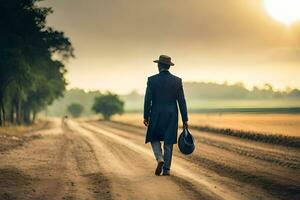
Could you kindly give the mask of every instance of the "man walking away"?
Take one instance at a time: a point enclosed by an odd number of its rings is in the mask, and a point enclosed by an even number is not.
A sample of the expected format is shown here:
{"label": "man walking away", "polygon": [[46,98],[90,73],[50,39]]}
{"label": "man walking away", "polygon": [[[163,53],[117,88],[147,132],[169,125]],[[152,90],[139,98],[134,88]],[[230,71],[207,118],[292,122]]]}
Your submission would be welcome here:
{"label": "man walking away", "polygon": [[[161,55],[158,60],[153,61],[158,64],[159,73],[148,78],[144,104],[144,125],[148,127],[147,130],[145,143],[150,142],[157,162],[157,166],[155,171],[155,175],[159,176],[163,170],[163,175],[169,176],[172,158],[173,144],[177,144],[178,118],[178,108],[177,104],[178,102],[184,128],[187,128],[188,124],[188,119],[186,103],[182,84],[182,80],[178,77],[173,75],[169,72],[169,68],[174,65],[171,61],[170,57],[165,55]],[[164,142],[162,153],[161,141]]]}

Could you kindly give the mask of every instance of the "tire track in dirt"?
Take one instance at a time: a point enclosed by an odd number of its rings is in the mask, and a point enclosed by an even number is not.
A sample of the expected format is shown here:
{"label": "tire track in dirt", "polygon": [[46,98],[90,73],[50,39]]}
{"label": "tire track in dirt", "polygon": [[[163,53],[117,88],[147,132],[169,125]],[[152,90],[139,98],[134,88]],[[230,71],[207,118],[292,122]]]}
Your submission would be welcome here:
{"label": "tire track in dirt", "polygon": [[[197,185],[197,188],[204,188],[204,190],[224,199],[253,199],[253,196],[262,197],[268,197],[264,199],[274,199],[262,192],[257,189],[253,188],[251,190],[255,189],[256,193],[250,196],[244,192],[238,191],[232,186],[229,186],[229,182],[225,182],[226,184],[215,177],[211,179],[209,173],[201,177],[200,174],[204,174],[200,171],[204,168],[199,169],[199,166],[196,166],[198,170],[194,171],[196,167],[191,163],[187,162],[182,159],[180,159],[175,162],[175,166],[173,166],[173,170],[175,173],[175,175],[181,177],[189,182],[193,183],[193,184]],[[87,129],[99,134],[105,135],[113,138],[120,143],[124,143],[128,148],[131,148],[140,153],[146,154],[149,156],[153,157],[152,152],[143,146],[138,145],[142,143],[136,144],[128,139],[122,137],[110,130],[105,130],[101,125],[101,128],[89,124],[83,123],[82,126]],[[230,185],[234,185],[237,183],[231,182]],[[242,190],[249,187],[243,186]]]}
{"label": "tire track in dirt", "polygon": [[198,199],[204,200],[211,199],[216,200],[221,198],[214,197],[213,199],[213,194],[209,194],[208,192],[201,192],[197,186],[191,182],[190,182],[183,178],[178,176],[170,176],[171,179],[182,188],[184,189],[182,190],[188,191],[189,195],[189,196],[193,197],[190,199],[195,199],[200,200]]}
{"label": "tire track in dirt", "polygon": [[[54,156],[55,160],[53,165],[51,166],[52,170],[51,177],[50,179],[43,179],[37,186],[37,196],[33,199],[64,199],[71,200],[76,199],[80,200],[89,199],[99,199],[100,196],[103,200],[111,199],[109,195],[106,196],[107,186],[106,178],[100,175],[98,166],[93,166],[92,163],[83,165],[85,161],[81,158],[93,158],[88,161],[93,161],[94,152],[89,150],[84,144],[83,140],[67,128],[63,123],[62,128],[62,133],[53,137],[58,137],[57,150],[58,151]],[[94,173],[85,173],[92,171]],[[106,192],[100,192],[104,190]]]}
{"label": "tire track in dirt", "polygon": [[7,200],[16,200],[14,199],[30,200],[34,199],[39,200],[52,200],[62,199],[73,200],[100,199],[107,200],[112,198],[106,194],[109,185],[97,165],[92,164],[95,158],[93,153],[79,136],[69,131],[66,127],[62,127],[59,121],[51,128],[30,133],[28,136],[36,138],[26,143],[21,147],[4,152],[0,155],[0,199]]}
{"label": "tire track in dirt", "polygon": [[281,199],[287,199],[292,200],[292,199],[296,200],[300,198],[300,185],[291,184],[287,183],[283,184],[273,180],[268,177],[259,175],[255,175],[255,173],[251,173],[237,169],[221,163],[213,161],[214,160],[204,158],[198,155],[194,156],[192,160],[200,165],[205,167],[221,175],[238,180],[238,181],[253,185],[262,188],[272,195],[280,198]]}
{"label": "tire track in dirt", "polygon": [[[137,173],[134,175],[137,175],[141,177],[145,176],[145,177],[149,176],[149,174],[153,177],[154,170],[155,166],[155,162],[151,167],[145,165],[149,164],[149,160],[144,158],[139,158],[140,160],[143,159],[143,163],[135,162],[131,163],[133,162],[128,163],[129,159],[127,158],[137,157],[137,152],[129,148],[123,144],[117,144],[114,142],[110,142],[109,138],[105,138],[101,137],[101,140],[105,142],[109,147],[110,145],[110,149],[113,154],[118,156],[118,157],[124,166],[125,165]],[[196,188],[195,185],[189,182],[182,178],[175,176],[171,176],[171,179],[174,184],[179,185],[182,190],[184,191],[185,195],[185,199],[195,199],[210,200],[215,199],[213,200],[221,199],[210,193],[202,191]],[[140,169],[143,169],[143,173],[139,173]],[[161,178],[168,178],[170,177],[159,177]],[[163,187],[163,183],[159,187]],[[145,188],[141,188],[141,190],[145,190]],[[155,179],[160,178],[158,177],[154,177]],[[150,191],[153,188],[149,188]],[[176,199],[179,197],[173,197]],[[146,175],[145,171],[147,171]]]}
{"label": "tire track in dirt", "polygon": [[[103,161],[99,163],[104,169],[105,173],[112,184],[113,199],[195,199],[195,192],[183,190],[185,189],[179,186],[167,177],[158,177],[154,175],[153,170],[156,164],[149,156],[144,156],[144,153],[138,154],[145,149],[128,148],[128,141],[125,141],[121,138],[115,137],[110,133],[101,131],[99,134],[99,129],[92,131],[89,129],[83,129],[76,123],[71,122],[70,127],[87,138],[89,143],[93,146],[95,152],[99,152],[97,156],[99,161]],[[204,195],[202,195],[205,199],[203,200],[218,199],[214,194],[214,198],[208,198]],[[151,159],[153,166],[149,165]],[[147,151],[147,154],[151,153]]]}
{"label": "tire track in dirt", "polygon": [[253,158],[259,160],[268,162],[284,167],[295,169],[300,169],[300,162],[299,158],[295,157],[284,157],[284,155],[275,155],[271,155],[267,152],[261,151],[259,153],[255,152],[255,150],[248,147],[244,147],[239,145],[230,145],[227,143],[218,141],[218,142],[212,140],[207,138],[200,138],[200,143],[219,148],[228,151],[234,152],[240,155]]}
{"label": "tire track in dirt", "polygon": [[[195,154],[191,157],[186,157],[181,155],[176,152],[175,155],[204,167],[215,172],[215,173],[240,181],[240,182],[250,184],[254,186],[259,187],[265,190],[274,196],[276,196],[282,199],[298,199],[300,192],[299,176],[294,179],[299,181],[291,181],[293,182],[285,181],[275,181],[271,174],[267,174],[259,172],[251,172],[246,169],[240,169],[235,166],[239,166],[239,164],[233,165],[229,165],[219,160],[212,154],[205,156],[201,154]],[[140,130],[136,130],[132,130],[139,133],[134,133],[131,135],[137,135],[140,137],[139,141],[141,141],[141,137],[144,137],[144,134],[141,134]],[[106,125],[110,126],[115,128],[124,130],[124,126],[114,126],[110,123],[106,123]],[[215,159],[206,159],[210,156],[215,157]],[[289,174],[289,176],[295,176],[295,174]],[[210,148],[208,147],[203,147],[202,149]],[[297,173],[297,169],[293,172]],[[98,124],[92,123],[96,125]]]}
{"label": "tire track in dirt", "polygon": [[[201,133],[196,132],[194,135],[196,139],[197,145],[201,147],[206,145],[220,149],[240,155],[247,158],[251,158],[269,163],[274,167],[276,165],[280,167],[288,168],[292,169],[296,171],[300,170],[300,155],[300,151],[294,149],[286,148],[280,152],[276,151],[270,147],[268,151],[263,148],[256,149],[259,144],[257,142],[255,149],[248,146],[243,146],[234,142],[230,142],[226,141],[226,142],[221,141],[220,136],[217,136],[218,140],[216,140],[206,137]],[[116,124],[109,122],[102,122],[111,127],[121,130],[127,130],[136,135],[140,137],[144,137],[145,129],[134,127],[130,125],[126,126],[125,124]],[[231,136],[224,137],[227,138]]]}
{"label": "tire track in dirt", "polygon": [[[202,144],[206,144],[212,146],[236,153],[244,156],[249,157],[263,161],[270,162],[277,165],[294,169],[300,169],[300,151],[296,149],[267,144],[267,145],[258,142],[248,141],[242,141],[242,139],[236,138],[229,136],[215,135],[212,133],[208,133],[202,132],[195,130],[190,130],[194,133],[194,135],[198,142]],[[101,122],[115,128],[128,130],[131,132],[141,134],[143,137],[145,133],[145,129],[137,126],[123,123],[116,122]],[[280,151],[274,149],[271,147],[276,147],[280,149]],[[269,147],[267,148],[261,148],[260,145]],[[222,140],[227,139],[224,141]]]}
{"label": "tire track in dirt", "polygon": [[71,182],[72,186],[80,185],[79,187],[75,187],[77,193],[81,194],[75,196],[81,196],[83,193],[85,199],[99,199],[108,200],[112,199],[110,191],[111,190],[109,181],[108,180],[103,173],[101,167],[98,162],[97,158],[93,149],[91,145],[79,134],[70,129],[66,123],[63,127],[66,134],[72,145],[70,153],[70,157],[73,157],[76,164],[73,168],[75,168],[72,171],[78,172],[77,177],[81,177]]}
{"label": "tire track in dirt", "polygon": [[[214,187],[226,186],[226,190],[223,191],[229,191],[236,192],[244,196],[243,199],[277,199],[269,195],[264,191],[262,191],[255,185],[251,185],[243,183],[241,185],[241,182],[228,176],[224,176],[223,174],[217,173],[197,163],[191,159],[194,154],[191,156],[184,156],[174,147],[174,155],[173,159],[176,163],[182,160],[188,161],[188,165],[186,167],[192,170],[196,173],[202,174],[202,178],[208,178],[212,180],[216,186]],[[118,129],[112,128],[101,123],[101,126],[97,123],[92,123],[96,126],[99,126],[103,129],[109,131],[122,137],[129,138],[129,140],[133,141],[138,144],[144,143],[144,135],[138,134],[139,135],[133,134],[128,132],[123,129]],[[180,158],[180,160],[176,162],[176,158]]]}

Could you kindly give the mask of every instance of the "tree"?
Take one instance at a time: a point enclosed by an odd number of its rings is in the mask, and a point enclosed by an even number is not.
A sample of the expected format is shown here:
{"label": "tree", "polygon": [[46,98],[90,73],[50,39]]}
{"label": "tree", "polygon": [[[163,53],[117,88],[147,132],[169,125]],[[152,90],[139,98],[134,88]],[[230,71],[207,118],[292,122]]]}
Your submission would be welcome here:
{"label": "tree", "polygon": [[[0,83],[0,126],[5,124],[8,118],[11,123],[30,123],[34,120],[36,113],[50,104],[57,98],[63,95],[66,83],[64,76],[66,70],[63,64],[64,60],[73,56],[73,48],[68,38],[64,36],[64,33],[56,30],[51,27],[46,26],[46,17],[53,12],[51,8],[40,7],[35,4],[41,0],[3,0],[0,5]],[[54,53],[59,59],[54,60]]]}
{"label": "tree", "polygon": [[94,103],[92,107],[92,109],[95,113],[99,113],[102,114],[105,120],[110,120],[111,116],[115,114],[122,114],[124,111],[124,102],[119,99],[118,95],[110,93],[106,93],[108,94],[97,96],[99,97],[95,97]]}
{"label": "tree", "polygon": [[81,104],[75,103],[73,103],[69,105],[67,109],[68,111],[72,116],[76,118],[80,116],[82,113],[84,109],[84,108]]}

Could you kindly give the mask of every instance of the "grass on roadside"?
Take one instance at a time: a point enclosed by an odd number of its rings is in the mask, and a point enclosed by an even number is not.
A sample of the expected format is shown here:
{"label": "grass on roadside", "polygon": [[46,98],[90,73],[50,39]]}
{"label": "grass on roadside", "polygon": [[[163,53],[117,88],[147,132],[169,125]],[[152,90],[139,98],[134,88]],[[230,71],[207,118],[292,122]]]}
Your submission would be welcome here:
{"label": "grass on roadside", "polygon": [[43,129],[49,123],[48,121],[44,121],[40,120],[33,124],[29,125],[13,125],[9,124],[3,127],[0,127],[0,135],[13,136],[22,136],[27,133],[36,130]]}
{"label": "grass on roadside", "polygon": [[207,126],[191,126],[191,128],[202,131],[232,136],[240,138],[245,139],[266,143],[273,144],[290,147],[300,148],[300,137],[290,136],[278,134],[269,134],[250,131],[238,130],[236,130],[228,128],[218,128]]}

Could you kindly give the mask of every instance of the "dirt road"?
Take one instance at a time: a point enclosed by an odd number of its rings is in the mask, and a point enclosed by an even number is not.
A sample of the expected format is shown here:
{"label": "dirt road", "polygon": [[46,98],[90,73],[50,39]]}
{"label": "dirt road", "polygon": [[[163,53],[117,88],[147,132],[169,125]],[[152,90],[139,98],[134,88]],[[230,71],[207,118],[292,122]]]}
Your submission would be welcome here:
{"label": "dirt road", "polygon": [[158,177],[153,174],[156,164],[150,146],[144,144],[145,129],[109,122],[96,122],[74,121],[70,120],[63,124],[57,119],[46,129],[30,133],[26,137],[17,139],[27,141],[0,151],[0,199],[92,199],[209,199],[231,199],[236,200],[249,199],[300,199],[300,150],[262,144],[210,133],[192,131],[196,137],[197,145],[195,153],[191,156],[184,156],[178,152],[178,148],[174,147],[174,155],[172,167],[172,177]]}

